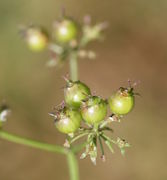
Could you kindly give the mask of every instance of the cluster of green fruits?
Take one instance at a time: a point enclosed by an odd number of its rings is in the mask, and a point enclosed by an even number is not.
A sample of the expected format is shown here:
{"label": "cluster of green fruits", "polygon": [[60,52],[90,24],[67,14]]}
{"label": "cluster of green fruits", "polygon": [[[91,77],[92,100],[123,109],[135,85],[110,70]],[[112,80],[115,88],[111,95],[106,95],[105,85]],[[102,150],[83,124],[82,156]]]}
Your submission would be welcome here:
{"label": "cluster of green fruits", "polygon": [[[92,95],[89,87],[80,81],[71,81],[78,79],[78,78],[71,75],[72,80],[65,79],[67,84],[64,90],[64,102],[56,108],[54,113],[49,114],[54,117],[55,125],[60,132],[68,135],[64,146],[69,147],[77,140],[87,135],[86,145],[85,143],[86,151],[81,156],[81,158],[85,158],[88,154],[94,164],[96,163],[97,151],[97,139],[99,142],[102,154],[102,159],[104,159],[104,152],[102,143],[102,139],[112,152],[113,152],[112,144],[116,144],[120,149],[123,155],[125,151],[125,147],[129,147],[129,144],[119,137],[116,141],[107,136],[104,132],[107,131],[113,131],[108,125],[114,121],[120,121],[121,118],[132,110],[134,106],[134,92],[133,87],[124,88],[122,87],[117,90],[113,95],[106,99],[104,99],[99,96]],[[92,51],[85,49],[85,48],[88,43],[101,38],[101,33],[107,24],[103,23],[92,25],[90,17],[86,16],[84,20],[84,24],[81,25],[69,17],[63,15],[62,19],[54,23],[52,32],[50,35],[44,28],[37,26],[30,26],[22,29],[21,32],[26,42],[30,49],[37,52],[46,49],[50,50],[51,60],[47,64],[50,66],[60,65],[67,59],[76,59],[79,57],[93,59],[96,54]],[[110,110],[110,114],[108,117],[108,107]],[[74,68],[70,70],[73,72]],[[69,62],[75,62],[74,60]]]}
{"label": "cluster of green fruits", "polygon": [[20,32],[24,39],[26,43],[32,51],[38,52],[47,49],[49,50],[51,57],[50,61],[47,64],[51,66],[58,65],[62,64],[69,56],[73,51],[76,52],[79,57],[83,58],[88,57],[86,58],[92,59],[95,57],[95,53],[92,51],[84,49],[86,45],[90,42],[95,40],[101,38],[101,31],[106,27],[106,23],[101,23],[93,25],[92,26],[90,17],[86,17],[84,21],[84,24],[82,25],[76,22],[76,21],[69,17],[64,16],[58,21],[57,21],[53,24],[53,28],[51,33],[50,33],[44,28],[40,26],[36,26],[32,25],[27,27],[22,26]]}
{"label": "cluster of green fruits", "polygon": [[[31,50],[36,51],[41,51],[45,49],[49,44],[49,42],[50,38],[48,34],[44,29],[44,28],[37,26],[32,26],[34,25],[30,26],[23,31],[25,36],[24,36],[28,46],[29,46]],[[59,44],[64,44],[68,43],[72,40],[76,39],[77,38],[78,30],[77,24],[71,19],[64,19],[58,23],[56,23],[56,28],[54,28],[53,35],[53,39]]]}
{"label": "cluster of green fruits", "polygon": [[[129,87],[130,88],[124,88],[122,87],[112,95],[112,96],[105,100],[99,96],[92,95],[89,87],[83,83],[79,81],[74,82],[70,80],[66,79],[67,84],[64,90],[64,96],[65,102],[61,106],[57,108],[55,112],[50,114],[54,117],[56,128],[62,133],[68,134],[69,136],[65,144],[68,147],[76,140],[86,135],[88,136],[87,143],[87,147],[88,149],[86,155],[88,154],[91,156],[91,160],[95,163],[97,152],[96,140],[99,139],[101,145],[101,137],[109,147],[112,152],[114,151],[111,146],[111,142],[116,144],[121,148],[122,154],[124,151],[124,147],[128,147],[130,145],[119,138],[117,141],[112,140],[110,141],[108,137],[104,134],[104,131],[108,130],[112,131],[112,129],[106,125],[110,123],[115,120],[119,120],[122,116],[128,113],[133,109],[134,105],[134,95],[133,88]],[[109,118],[107,117],[108,105],[111,111]],[[82,122],[83,124],[84,127],[80,127]],[[120,144],[123,143],[123,145]]]}

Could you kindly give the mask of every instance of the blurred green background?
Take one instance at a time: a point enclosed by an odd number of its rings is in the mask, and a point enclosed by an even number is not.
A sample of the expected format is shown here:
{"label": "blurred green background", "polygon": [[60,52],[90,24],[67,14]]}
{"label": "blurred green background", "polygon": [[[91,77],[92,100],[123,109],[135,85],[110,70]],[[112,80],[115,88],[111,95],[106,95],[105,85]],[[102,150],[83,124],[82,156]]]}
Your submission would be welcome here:
{"label": "blurred green background", "polygon": [[[5,99],[10,105],[12,109],[12,115],[9,121],[5,125],[5,129],[14,133],[51,143],[62,144],[64,141],[64,136],[58,133],[54,127],[52,120],[48,115],[54,105],[59,104],[63,98],[63,93],[62,88],[65,84],[62,78],[68,71],[68,63],[61,69],[50,69],[45,66],[48,58],[48,53],[33,53],[29,50],[21,39],[18,34],[18,25],[31,23],[38,24],[43,24],[50,32],[52,28],[52,22],[59,16],[61,7],[64,6],[68,14],[81,21],[85,14],[91,14],[94,22],[104,21],[108,21],[110,25],[106,32],[106,37],[104,42],[100,43],[92,43],[89,47],[97,52],[98,55],[96,61],[80,60],[80,79],[89,85],[98,94],[107,97],[120,86],[127,85],[127,79],[140,80],[141,84],[137,87],[137,91],[142,94],[141,98],[137,98],[136,102],[136,106],[132,113],[126,116],[121,124],[114,124],[115,133],[128,140],[133,145],[127,152],[126,156],[122,157],[117,149],[114,156],[106,149],[107,160],[105,164],[98,160],[97,166],[92,165],[89,159],[79,161],[81,180],[109,180],[113,179],[120,180],[139,180],[143,179],[150,180],[167,180],[167,138],[167,79],[167,1],[163,0],[105,0],[101,1],[97,0],[55,0],[42,1],[40,0],[31,0],[27,1],[19,0],[15,1],[5,0],[0,0],[0,100]],[[45,152],[10,143],[0,139],[0,179],[5,180],[44,180],[49,179],[64,180],[68,180],[68,171],[65,157],[63,156]]]}

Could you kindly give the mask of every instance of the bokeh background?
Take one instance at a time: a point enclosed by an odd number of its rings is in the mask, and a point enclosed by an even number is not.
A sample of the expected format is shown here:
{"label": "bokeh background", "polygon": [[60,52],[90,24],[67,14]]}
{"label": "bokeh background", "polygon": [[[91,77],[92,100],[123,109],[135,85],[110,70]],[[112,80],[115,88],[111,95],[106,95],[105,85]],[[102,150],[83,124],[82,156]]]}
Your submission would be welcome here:
{"label": "bokeh background", "polygon": [[[50,0],[46,1],[36,0],[22,1],[24,0],[0,0],[0,102],[4,99],[9,103],[12,109],[12,115],[9,121],[5,125],[5,130],[28,137],[51,143],[62,144],[64,140],[64,136],[58,133],[54,127],[52,120],[48,115],[54,105],[59,104],[63,98],[63,93],[62,88],[65,84],[62,78],[68,71],[68,63],[61,69],[50,69],[45,66],[48,58],[47,52],[39,53],[32,53],[20,38],[18,34],[18,25],[31,23],[38,24],[43,24],[50,32],[52,28],[52,22],[59,17],[61,7],[64,6],[68,14],[81,21],[85,14],[91,14],[94,22],[104,21],[108,21],[110,25],[105,34],[105,41],[98,43],[92,43],[89,47],[97,52],[97,58],[94,62],[86,59],[80,61],[80,79],[89,85],[98,94],[107,97],[120,86],[127,85],[127,78],[142,81],[135,91],[142,93],[141,97],[136,99],[136,106],[132,113],[126,116],[121,124],[114,124],[115,133],[126,139],[132,144],[132,148],[128,149],[126,156],[122,157],[117,149],[114,156],[106,149],[107,161],[103,164],[99,159],[97,166],[92,165],[89,159],[79,161],[81,180],[130,180],[128,179],[138,180],[144,179],[159,180],[167,180],[167,137],[167,79],[167,0],[105,0],[101,1],[97,0]],[[44,180],[49,179],[64,180],[68,180],[68,171],[65,157],[63,156],[29,148],[0,140],[0,179],[5,180]]]}

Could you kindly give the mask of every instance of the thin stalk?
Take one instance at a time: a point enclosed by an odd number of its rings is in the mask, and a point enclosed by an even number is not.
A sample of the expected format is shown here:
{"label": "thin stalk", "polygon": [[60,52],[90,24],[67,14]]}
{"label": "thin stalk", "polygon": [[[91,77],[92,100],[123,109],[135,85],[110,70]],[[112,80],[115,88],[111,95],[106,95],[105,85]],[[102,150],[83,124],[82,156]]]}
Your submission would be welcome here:
{"label": "thin stalk", "polygon": [[114,153],[114,149],[113,149],[111,141],[110,141],[107,139],[102,135],[101,137],[103,138],[105,143],[108,147],[112,153]]}
{"label": "thin stalk", "polygon": [[79,174],[78,163],[75,155],[72,151],[68,153],[67,155],[68,169],[69,167],[70,180],[79,180]]}
{"label": "thin stalk", "polygon": [[71,144],[77,140],[89,134],[89,132],[85,132],[85,133],[80,134],[72,139],[70,142]]}
{"label": "thin stalk", "polygon": [[46,143],[41,142],[26,138],[21,137],[7,132],[2,130],[0,130],[0,138],[5,139],[5,140],[19,144],[20,144],[31,147],[43,150],[52,152],[62,154],[67,154],[68,152],[69,151],[65,148],[57,145],[54,145]]}
{"label": "thin stalk", "polygon": [[101,136],[110,142],[114,144],[116,144],[116,142],[115,141],[111,139],[107,136],[105,134],[101,134],[103,135]]}
{"label": "thin stalk", "polygon": [[70,77],[72,81],[77,81],[78,79],[78,61],[76,52],[71,52],[70,59],[69,58],[70,63],[69,61],[70,71]]}
{"label": "thin stalk", "polygon": [[104,150],[103,145],[101,139],[101,138],[102,137],[98,136],[100,147],[102,155],[101,157],[105,162]]}

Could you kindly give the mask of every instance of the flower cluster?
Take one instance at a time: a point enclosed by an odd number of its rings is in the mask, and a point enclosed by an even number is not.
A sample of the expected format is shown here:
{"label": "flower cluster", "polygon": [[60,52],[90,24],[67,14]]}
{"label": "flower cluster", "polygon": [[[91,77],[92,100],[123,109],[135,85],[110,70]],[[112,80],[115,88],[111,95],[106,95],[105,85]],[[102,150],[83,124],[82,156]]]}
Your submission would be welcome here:
{"label": "flower cluster", "polygon": [[[123,155],[126,147],[129,147],[129,144],[124,140],[118,137],[117,140],[113,140],[111,137],[106,135],[105,132],[108,131],[113,132],[112,128],[108,125],[115,121],[119,122],[122,117],[133,109],[134,105],[135,94],[132,87],[124,88],[122,87],[111,96],[107,99],[104,99],[99,96],[92,95],[89,87],[85,84],[79,81],[74,82],[65,78],[66,82],[66,86],[64,89],[64,99],[63,103],[55,108],[55,112],[49,114],[54,117],[55,126],[60,132],[68,135],[64,145],[67,147],[71,147],[74,142],[82,137],[87,136],[85,144],[86,150],[81,156],[81,160],[82,159],[89,155],[92,162],[96,165],[97,151],[97,143],[98,141],[100,146],[102,155],[102,159],[105,160],[103,145],[103,140],[112,153],[114,152],[113,148],[113,144],[116,144],[120,149]],[[110,109],[110,116],[108,116],[108,105]]]}

